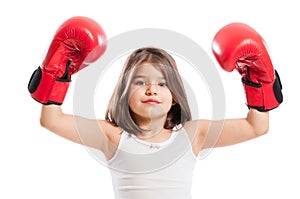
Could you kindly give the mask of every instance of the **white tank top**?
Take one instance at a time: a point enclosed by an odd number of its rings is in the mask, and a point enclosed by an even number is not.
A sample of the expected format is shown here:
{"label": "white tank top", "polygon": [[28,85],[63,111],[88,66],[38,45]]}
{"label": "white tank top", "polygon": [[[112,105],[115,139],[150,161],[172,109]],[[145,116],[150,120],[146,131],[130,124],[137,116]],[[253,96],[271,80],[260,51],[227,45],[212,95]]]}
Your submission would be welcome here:
{"label": "white tank top", "polygon": [[153,143],[144,141],[135,136],[125,132],[122,133],[118,148],[113,158],[108,161],[108,165],[111,173],[115,196],[116,199],[191,199],[191,190],[193,170],[197,159],[192,151],[191,142],[183,127],[178,131],[173,131],[169,139],[164,142],[158,143]]}

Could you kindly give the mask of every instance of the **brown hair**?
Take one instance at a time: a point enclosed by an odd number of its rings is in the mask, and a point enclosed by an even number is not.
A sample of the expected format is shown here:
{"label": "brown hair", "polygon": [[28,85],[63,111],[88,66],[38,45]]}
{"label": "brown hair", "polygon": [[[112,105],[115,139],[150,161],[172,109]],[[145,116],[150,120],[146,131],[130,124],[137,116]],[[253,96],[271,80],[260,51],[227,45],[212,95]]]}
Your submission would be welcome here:
{"label": "brown hair", "polygon": [[178,71],[175,60],[165,51],[159,48],[149,47],[140,48],[131,53],[127,59],[124,66],[107,108],[105,119],[115,126],[118,126],[129,133],[137,134],[143,130],[135,123],[131,116],[131,111],[128,103],[129,95],[129,86],[131,82],[136,65],[137,66],[147,63],[151,64],[162,72],[166,80],[169,89],[172,94],[175,105],[172,106],[168,113],[164,128],[168,129],[172,129],[180,124],[183,125],[187,121],[191,120],[191,114],[182,80]]}

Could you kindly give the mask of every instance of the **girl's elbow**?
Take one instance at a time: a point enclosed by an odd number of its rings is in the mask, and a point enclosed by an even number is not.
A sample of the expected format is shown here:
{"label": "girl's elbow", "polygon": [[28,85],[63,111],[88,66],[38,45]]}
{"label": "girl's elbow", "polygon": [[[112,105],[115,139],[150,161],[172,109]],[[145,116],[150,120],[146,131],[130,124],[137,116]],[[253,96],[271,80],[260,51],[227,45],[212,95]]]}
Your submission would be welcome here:
{"label": "girl's elbow", "polygon": [[267,134],[269,131],[269,124],[268,123],[264,125],[259,127],[256,131],[257,138],[259,136],[261,136]]}
{"label": "girl's elbow", "polygon": [[40,118],[40,126],[44,128],[49,129],[49,125],[50,126],[48,121],[42,118]]}
{"label": "girl's elbow", "polygon": [[268,129],[264,129],[266,130],[261,131],[260,136],[265,135],[270,131]]}
{"label": "girl's elbow", "polygon": [[41,117],[39,123],[40,121],[40,125],[44,128],[49,129],[47,130],[53,131],[54,127],[55,129],[55,124],[48,119]]}
{"label": "girl's elbow", "polygon": [[47,121],[43,118],[41,117],[39,121],[40,122],[40,126],[44,127],[45,129],[47,125]]}

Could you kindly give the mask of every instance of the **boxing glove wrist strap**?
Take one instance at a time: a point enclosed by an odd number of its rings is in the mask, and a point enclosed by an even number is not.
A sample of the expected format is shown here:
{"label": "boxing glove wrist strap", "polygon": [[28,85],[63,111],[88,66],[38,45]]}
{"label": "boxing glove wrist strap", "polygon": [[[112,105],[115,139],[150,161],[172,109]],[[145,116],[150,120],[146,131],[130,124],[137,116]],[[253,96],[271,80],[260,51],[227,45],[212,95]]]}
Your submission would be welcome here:
{"label": "boxing glove wrist strap", "polygon": [[53,74],[46,72],[39,67],[33,73],[28,85],[28,89],[32,97],[37,101],[45,105],[53,104],[60,105],[63,103],[66,93],[70,84],[71,80],[65,79],[56,78]]}
{"label": "boxing glove wrist strap", "polygon": [[275,70],[275,75],[276,77],[274,81],[274,82],[266,84],[257,84],[242,80],[244,86],[247,102],[247,106],[250,108],[254,108],[258,110],[259,111],[268,111],[278,107],[283,100],[282,91],[281,93],[282,87],[278,73]]}

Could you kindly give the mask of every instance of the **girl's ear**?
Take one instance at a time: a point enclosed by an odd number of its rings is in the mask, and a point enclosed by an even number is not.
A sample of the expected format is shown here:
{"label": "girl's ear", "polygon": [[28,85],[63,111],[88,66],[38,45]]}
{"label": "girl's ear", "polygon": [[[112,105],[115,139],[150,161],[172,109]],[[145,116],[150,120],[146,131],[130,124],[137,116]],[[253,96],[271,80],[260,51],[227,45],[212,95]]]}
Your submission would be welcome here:
{"label": "girl's ear", "polygon": [[177,99],[173,93],[172,94],[172,106],[176,105],[177,103]]}
{"label": "girl's ear", "polygon": [[172,106],[176,105],[177,103],[173,98],[172,101]]}

